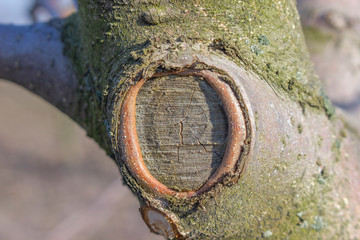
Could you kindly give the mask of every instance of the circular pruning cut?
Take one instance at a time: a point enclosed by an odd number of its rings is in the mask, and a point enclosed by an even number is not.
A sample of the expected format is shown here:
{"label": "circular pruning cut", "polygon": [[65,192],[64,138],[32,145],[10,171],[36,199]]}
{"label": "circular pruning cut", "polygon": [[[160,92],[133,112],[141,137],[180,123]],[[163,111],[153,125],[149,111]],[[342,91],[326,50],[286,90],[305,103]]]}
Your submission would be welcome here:
{"label": "circular pruning cut", "polygon": [[143,219],[151,231],[152,232],[156,234],[159,234],[166,237],[168,239],[183,239],[182,235],[179,232],[177,228],[177,224],[176,224],[174,219],[173,219],[168,215],[158,209],[148,206],[144,206],[140,208],[141,215]]}
{"label": "circular pruning cut", "polygon": [[[119,118],[118,141],[119,150],[121,154],[123,162],[131,174],[143,188],[157,195],[166,195],[184,199],[185,198],[192,198],[208,191],[225,177],[242,171],[245,163],[238,164],[240,160],[245,143],[249,138],[247,123],[247,116],[240,104],[240,99],[227,82],[224,80],[227,76],[211,69],[195,69],[196,63],[191,67],[176,71],[158,72],[147,78],[142,78],[133,86],[128,90],[122,103]],[[220,98],[227,118],[228,126],[228,134],[225,152],[221,162],[204,184],[194,189],[187,191],[178,191],[170,188],[152,176],[143,159],[137,133],[136,124],[136,100],[139,90],[148,79],[165,76],[167,75],[190,76],[200,77],[206,81],[213,88]]]}

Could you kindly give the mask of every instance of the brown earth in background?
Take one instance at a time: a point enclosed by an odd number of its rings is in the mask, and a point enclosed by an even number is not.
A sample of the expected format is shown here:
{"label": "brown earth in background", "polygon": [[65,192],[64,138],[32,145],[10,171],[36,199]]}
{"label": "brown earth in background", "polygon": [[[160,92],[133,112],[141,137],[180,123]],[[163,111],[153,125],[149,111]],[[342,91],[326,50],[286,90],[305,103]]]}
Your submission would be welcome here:
{"label": "brown earth in background", "polygon": [[138,209],[139,205],[137,200],[121,182],[120,175],[116,165],[97,145],[94,141],[87,137],[84,131],[68,118],[41,99],[13,84],[0,80],[0,240],[101,240],[140,240],[163,239],[151,233],[141,219]]}
{"label": "brown earth in background", "polygon": [[[122,183],[118,169],[115,164],[94,141],[86,137],[86,132],[64,115],[38,97],[19,87],[0,79],[0,240],[154,240],[163,238],[150,233],[140,216],[138,209],[139,205],[137,200]],[[0,23],[30,24],[32,20],[30,13],[35,0],[6,0],[0,0]],[[74,12],[73,0],[36,0],[39,4],[47,1],[58,13],[60,17]],[[40,7],[34,13],[37,20],[44,21],[52,17],[45,8]]]}

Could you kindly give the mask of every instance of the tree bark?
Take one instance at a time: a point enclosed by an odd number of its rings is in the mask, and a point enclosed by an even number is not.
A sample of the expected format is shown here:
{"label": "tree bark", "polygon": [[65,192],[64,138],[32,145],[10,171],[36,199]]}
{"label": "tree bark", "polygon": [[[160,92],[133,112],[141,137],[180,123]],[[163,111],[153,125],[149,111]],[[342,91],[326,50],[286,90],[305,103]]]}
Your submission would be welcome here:
{"label": "tree bark", "polygon": [[101,0],[95,1],[79,0],[79,13],[67,19],[62,29],[65,56],[71,59],[77,81],[76,103],[78,116],[73,116],[87,131],[116,161],[125,181],[139,198],[142,216],[152,231],[174,239],[257,239],[262,238],[289,239],[354,239],[360,236],[359,220],[360,202],[359,187],[360,183],[359,136],[335,110],[323,91],[314,71],[305,45],[295,1],[206,1]]}
{"label": "tree bark", "polygon": [[77,105],[74,105],[78,86],[76,77],[70,60],[63,55],[63,44],[61,40],[61,31],[63,27],[63,20],[54,20],[48,23],[42,23],[29,26],[0,25],[0,43],[1,47],[0,54],[0,76],[4,79],[8,79],[39,95],[68,115],[74,118],[78,116]]}

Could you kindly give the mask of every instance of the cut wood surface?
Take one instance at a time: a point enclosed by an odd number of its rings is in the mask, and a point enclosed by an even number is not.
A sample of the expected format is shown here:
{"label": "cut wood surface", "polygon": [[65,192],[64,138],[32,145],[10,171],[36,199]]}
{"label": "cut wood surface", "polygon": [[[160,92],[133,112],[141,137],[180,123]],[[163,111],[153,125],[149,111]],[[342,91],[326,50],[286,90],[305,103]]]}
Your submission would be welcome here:
{"label": "cut wood surface", "polygon": [[227,119],[222,107],[221,101],[212,87],[201,78],[192,76],[184,77],[170,75],[165,77],[149,79],[140,90],[137,98],[136,117],[138,136],[142,151],[144,161],[152,175],[161,182],[171,188],[178,190],[190,190],[199,187],[206,181],[221,162],[225,150],[227,131]]}

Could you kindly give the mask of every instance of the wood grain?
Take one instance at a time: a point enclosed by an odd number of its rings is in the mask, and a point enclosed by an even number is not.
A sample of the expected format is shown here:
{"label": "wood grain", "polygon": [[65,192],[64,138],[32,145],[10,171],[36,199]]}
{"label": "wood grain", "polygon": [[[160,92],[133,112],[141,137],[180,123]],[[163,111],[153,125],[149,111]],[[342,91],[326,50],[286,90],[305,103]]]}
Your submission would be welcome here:
{"label": "wood grain", "polygon": [[208,179],[221,162],[226,147],[227,127],[227,119],[220,100],[217,94],[208,83],[199,77],[190,76],[186,77],[182,76],[169,75],[164,77],[155,78],[147,80],[139,92],[136,103],[136,121],[138,136],[144,161],[151,174],[161,182],[172,189],[185,191],[198,188]]}

